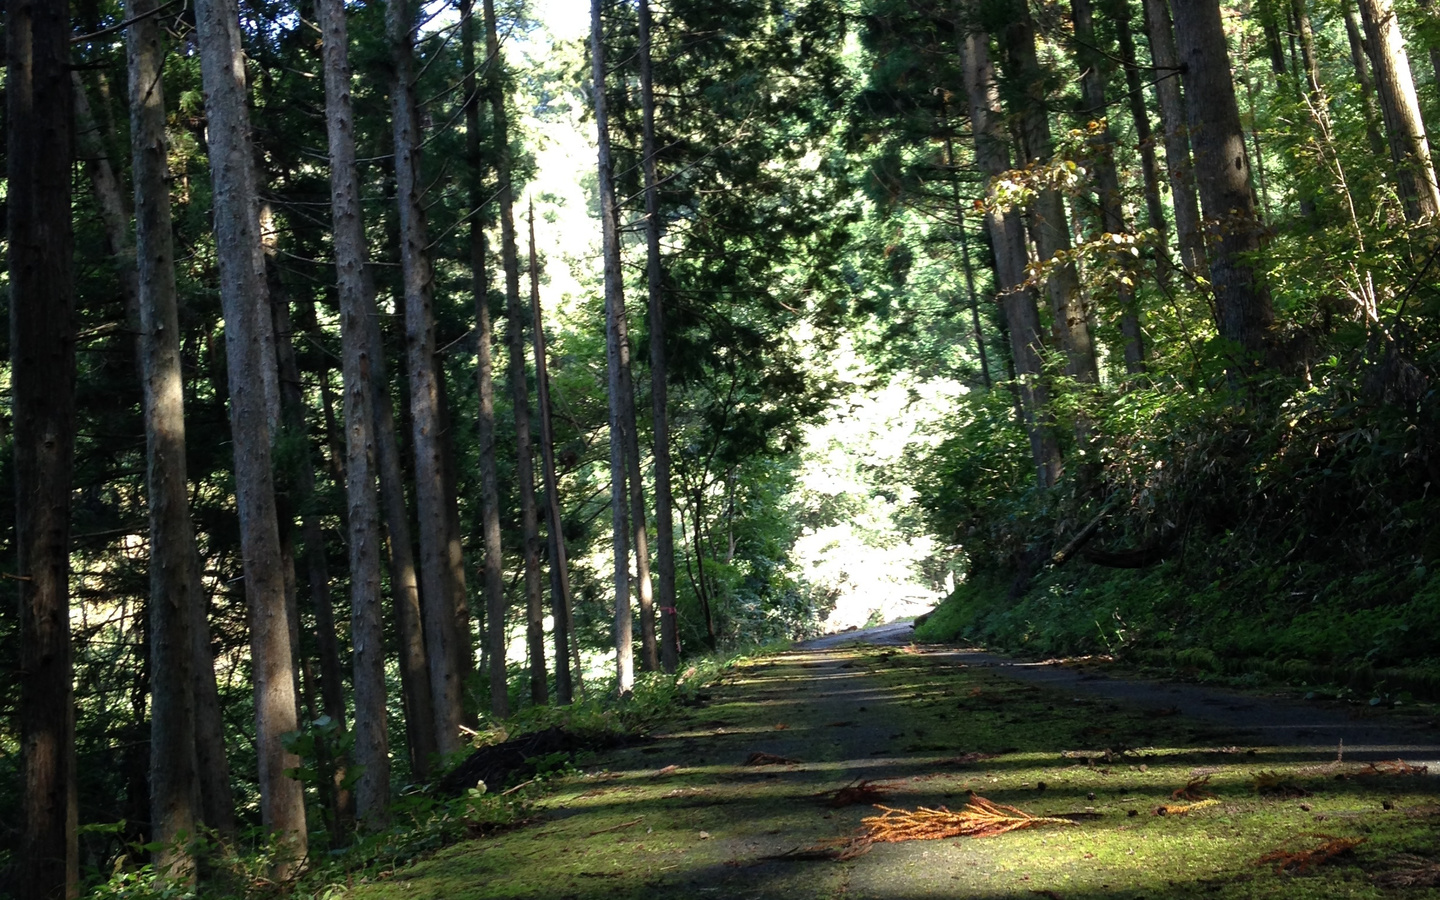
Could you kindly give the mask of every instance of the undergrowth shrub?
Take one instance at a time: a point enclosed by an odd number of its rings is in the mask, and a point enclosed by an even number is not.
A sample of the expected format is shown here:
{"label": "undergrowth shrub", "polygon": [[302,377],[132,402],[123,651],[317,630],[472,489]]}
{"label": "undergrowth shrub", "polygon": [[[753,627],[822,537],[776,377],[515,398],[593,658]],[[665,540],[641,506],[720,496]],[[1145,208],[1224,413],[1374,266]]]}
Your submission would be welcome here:
{"label": "undergrowth shrub", "polygon": [[[1440,402],[1426,386],[1433,360],[1398,361],[1358,349],[1314,362],[1305,373],[1227,388],[1221,380],[1206,391],[1166,378],[1109,398],[1097,393],[1080,412],[1093,436],[1088,454],[1069,447],[1065,480],[1046,493],[1033,489],[1027,445],[1014,417],[995,416],[1004,392],[968,397],[947,424],[947,437],[911,461],[931,528],[954,541],[968,564],[967,578],[916,633],[925,640],[962,638],[1040,654],[1107,653],[1155,659],[1196,674],[1232,673],[1242,667],[1295,681],[1332,678],[1375,681],[1374,672],[1407,670],[1423,682],[1440,661],[1430,636],[1440,624],[1440,585],[1431,574],[1440,556]],[[1102,524],[1078,555],[1057,566],[1052,557],[1097,516]]]}

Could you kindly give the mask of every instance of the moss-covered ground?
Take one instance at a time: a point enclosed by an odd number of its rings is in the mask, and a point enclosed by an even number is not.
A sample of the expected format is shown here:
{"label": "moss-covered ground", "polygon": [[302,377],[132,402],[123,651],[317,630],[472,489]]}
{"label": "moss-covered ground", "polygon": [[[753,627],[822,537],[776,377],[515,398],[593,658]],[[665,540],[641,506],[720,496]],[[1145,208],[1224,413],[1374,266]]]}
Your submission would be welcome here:
{"label": "moss-covered ground", "polygon": [[[739,665],[710,688],[705,705],[680,709],[645,741],[583,762],[578,773],[552,780],[521,826],[458,844],[347,892],[365,900],[479,900],[483,898],[642,898],[1202,897],[1433,897],[1423,861],[1440,861],[1440,783],[1427,775],[1368,774],[1363,764],[1296,749],[1255,746],[1230,733],[1164,711],[1148,712],[1014,680],[901,648],[852,648],[792,652]],[[829,808],[820,797],[863,777],[891,785],[887,805],[963,808],[969,792],[1040,815],[1075,815],[1075,824],[1018,831],[997,837],[883,844],[850,861],[776,859],[787,852],[856,833],[872,806]],[[1256,862],[1267,853],[1312,849],[1334,838],[1364,841],[1341,855],[1296,873]],[[1217,801],[1178,815],[1157,815],[1187,783],[1209,778],[1199,789]],[[796,762],[747,766],[753,753],[770,753]]]}

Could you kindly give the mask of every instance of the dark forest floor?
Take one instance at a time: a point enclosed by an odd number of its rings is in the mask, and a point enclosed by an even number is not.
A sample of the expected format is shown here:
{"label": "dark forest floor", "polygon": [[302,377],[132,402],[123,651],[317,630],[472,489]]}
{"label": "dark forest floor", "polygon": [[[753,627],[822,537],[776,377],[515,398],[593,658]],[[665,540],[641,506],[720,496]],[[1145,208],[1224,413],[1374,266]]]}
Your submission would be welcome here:
{"label": "dark forest floor", "polygon": [[[365,898],[701,898],[1156,897],[1440,897],[1440,807],[1440,733],[1423,714],[1408,718],[1274,697],[1146,681],[1078,667],[1027,663],[956,648],[906,646],[908,626],[820,640],[735,667],[707,691],[704,705],[679,711],[646,741],[585,761],[578,773],[557,781],[521,827],[456,845],[348,894]],[[775,858],[856,834],[875,809],[867,804],[833,808],[824,799],[864,778],[886,785],[888,807],[964,807],[970,792],[1036,815],[1074,815],[1077,821],[988,837],[882,844],[850,860]],[[1304,866],[1305,852],[1337,840],[1354,847],[1322,863]],[[748,765],[757,752],[791,760]],[[1391,761],[1430,768],[1422,775]],[[1191,800],[1174,795],[1194,782]]]}

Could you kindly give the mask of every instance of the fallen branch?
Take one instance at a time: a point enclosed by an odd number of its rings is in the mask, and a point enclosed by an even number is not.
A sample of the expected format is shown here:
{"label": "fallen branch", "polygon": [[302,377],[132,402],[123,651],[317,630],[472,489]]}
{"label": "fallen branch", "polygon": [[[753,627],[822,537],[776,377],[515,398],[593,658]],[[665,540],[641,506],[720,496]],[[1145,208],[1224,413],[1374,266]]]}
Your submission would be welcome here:
{"label": "fallen branch", "polygon": [[1085,527],[1080,530],[1070,542],[1052,556],[1051,561],[1052,566],[1058,568],[1067,562],[1092,539],[1105,519],[1110,513],[1113,503],[1108,503]]}
{"label": "fallen branch", "polygon": [[590,832],[588,836],[594,836],[617,831],[634,826],[640,823],[644,817],[642,816],[629,821],[624,822],[605,828],[595,831]]}
{"label": "fallen branch", "polygon": [[1125,550],[1105,550],[1101,548],[1085,548],[1081,554],[1082,558],[1094,565],[1110,568],[1129,569],[1144,568],[1159,562],[1164,558],[1168,549],[1165,545],[1157,545],[1148,546]]}
{"label": "fallen branch", "polygon": [[799,760],[759,751],[751,753],[743,764],[747,766],[784,765],[799,764]]}

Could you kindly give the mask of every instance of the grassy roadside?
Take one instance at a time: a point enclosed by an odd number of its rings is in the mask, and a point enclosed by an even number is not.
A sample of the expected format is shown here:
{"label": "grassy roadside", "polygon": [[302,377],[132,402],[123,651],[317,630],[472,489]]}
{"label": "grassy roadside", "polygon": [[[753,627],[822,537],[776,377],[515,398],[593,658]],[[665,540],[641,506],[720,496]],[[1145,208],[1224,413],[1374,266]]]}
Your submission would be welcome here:
{"label": "grassy roadside", "polygon": [[1003,651],[1042,656],[1105,654],[1185,680],[1216,680],[1244,685],[1283,684],[1338,697],[1383,703],[1440,700],[1440,663],[1431,637],[1440,627],[1440,581],[1400,590],[1409,573],[1363,572],[1319,588],[1292,584],[1260,567],[1208,584],[1192,584],[1179,559],[1140,570],[1103,568],[1080,561],[1041,572],[1017,598],[1013,573],[977,572],[963,583],[916,629],[916,639],[931,642],[973,641]]}
{"label": "grassy roadside", "polygon": [[[680,706],[656,726],[653,741],[605,754],[551,778],[530,799],[524,821],[345,887],[342,894],[372,900],[603,897],[1059,896],[1064,897],[1440,897],[1423,882],[1440,878],[1440,800],[1433,778],[1235,742],[1237,737],[1175,716],[1148,714],[1011,681],[988,671],[945,666],[920,654],[872,649],[795,654],[739,664],[706,691],[704,706]],[[863,776],[891,785],[888,806],[963,806],[969,792],[1040,815],[1079,814],[1076,825],[1020,831],[993,838],[883,844],[847,862],[778,860],[768,857],[855,833],[871,807],[828,808],[818,798]],[[801,762],[767,767],[744,766],[747,752],[781,749]],[[1349,848],[1325,861],[1305,866],[1305,852],[1326,845]]]}

